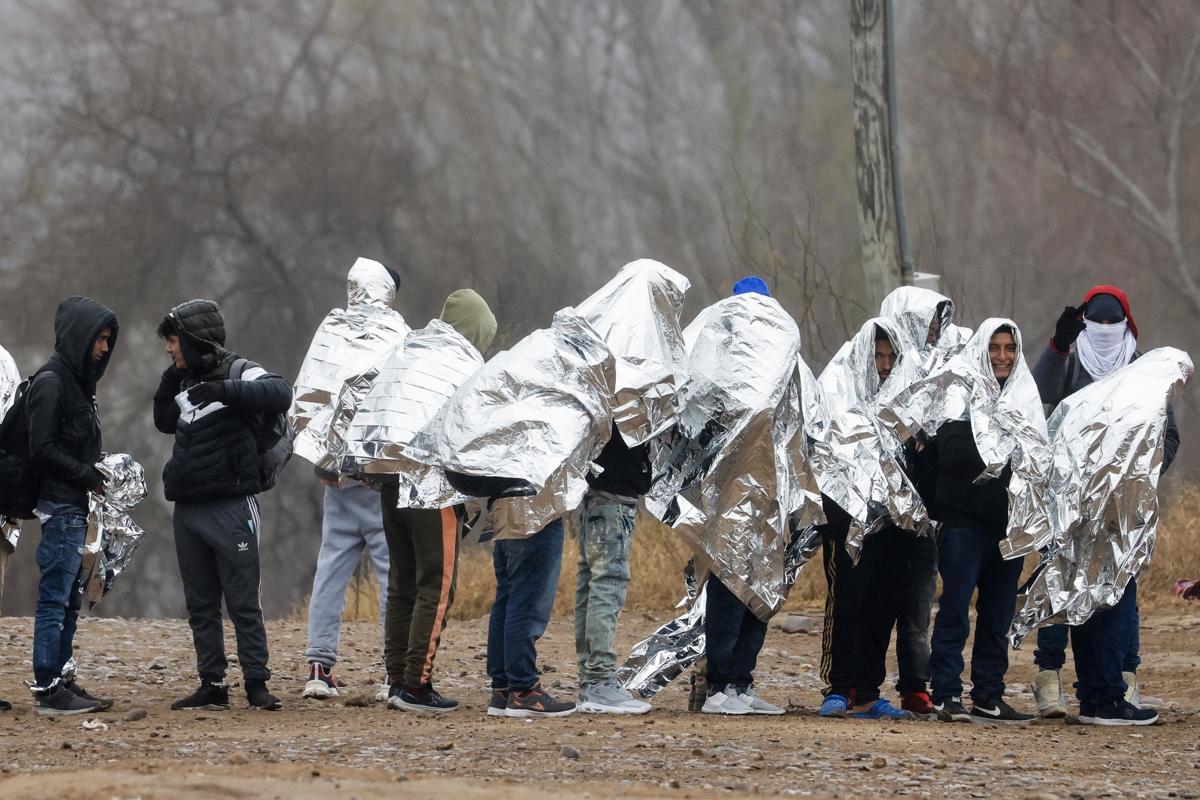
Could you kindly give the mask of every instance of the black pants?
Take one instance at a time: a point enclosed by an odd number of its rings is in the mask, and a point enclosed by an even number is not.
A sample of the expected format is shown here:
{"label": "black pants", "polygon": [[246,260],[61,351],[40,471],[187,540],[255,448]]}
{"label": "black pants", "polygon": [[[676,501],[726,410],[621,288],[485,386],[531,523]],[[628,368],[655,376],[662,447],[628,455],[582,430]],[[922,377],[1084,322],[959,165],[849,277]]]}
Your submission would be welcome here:
{"label": "black pants", "polygon": [[857,659],[863,572],[855,566],[845,548],[845,541],[850,521],[849,516],[833,502],[823,497],[823,503],[828,522],[820,527],[824,572],[827,584],[820,668],[820,676],[825,686],[824,695],[837,694],[848,698],[852,697],[856,682],[855,667]]}
{"label": "black pants", "polygon": [[267,636],[260,602],[259,513],[255,497],[242,497],[176,503],[173,521],[176,548],[190,626],[197,655],[197,668],[201,679],[222,682],[229,664],[225,655],[221,612],[222,598],[235,629],[238,657],[246,680],[269,680]]}
{"label": "black pants", "polygon": [[886,675],[886,656],[893,629],[897,632],[896,652],[899,669],[898,692],[924,691],[929,677],[929,631],[930,615],[937,574],[937,542],[929,537],[920,537],[893,526],[888,526],[866,538],[856,573],[861,585],[861,609],[857,652],[852,669],[854,676],[854,702],[860,704],[873,702],[880,697],[880,687]]}
{"label": "black pants", "polygon": [[705,626],[708,694],[716,694],[731,686],[744,691],[752,682],[752,674],[767,633],[767,624],[761,620],[715,576],[711,575],[706,583]]}

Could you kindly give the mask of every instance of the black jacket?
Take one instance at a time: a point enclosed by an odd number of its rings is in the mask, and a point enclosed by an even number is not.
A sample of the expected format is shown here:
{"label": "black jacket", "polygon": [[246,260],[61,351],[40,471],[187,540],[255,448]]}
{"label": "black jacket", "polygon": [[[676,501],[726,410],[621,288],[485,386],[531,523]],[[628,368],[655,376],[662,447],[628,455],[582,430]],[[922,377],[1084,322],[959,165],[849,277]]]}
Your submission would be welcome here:
{"label": "black jacket", "polygon": [[[63,502],[86,510],[88,491],[103,480],[95,465],[101,457],[101,430],[95,399],[96,386],[107,367],[116,343],[119,325],[113,311],[90,299],[76,296],[68,298],[59,305],[55,320],[56,343],[54,355],[35,375],[29,390],[28,403],[31,464],[40,476],[39,502]],[[96,339],[105,327],[112,330],[108,353],[97,363],[92,363],[91,354]]]}
{"label": "black jacket", "polygon": [[644,444],[631,448],[625,443],[615,423],[610,438],[596,460],[596,464],[603,470],[599,475],[588,474],[587,479],[590,489],[626,497],[635,498],[645,494],[649,490],[651,483],[651,470],[649,460],[648,444]]}
{"label": "black jacket", "polygon": [[976,448],[970,421],[952,421],[942,425],[937,432],[936,443],[937,474],[935,504],[938,521],[943,524],[943,528],[968,527],[991,534],[999,540],[1006,535],[1008,518],[1008,486],[1011,476],[1011,467],[1007,466],[998,478],[984,481],[976,485],[974,481],[986,468]]}

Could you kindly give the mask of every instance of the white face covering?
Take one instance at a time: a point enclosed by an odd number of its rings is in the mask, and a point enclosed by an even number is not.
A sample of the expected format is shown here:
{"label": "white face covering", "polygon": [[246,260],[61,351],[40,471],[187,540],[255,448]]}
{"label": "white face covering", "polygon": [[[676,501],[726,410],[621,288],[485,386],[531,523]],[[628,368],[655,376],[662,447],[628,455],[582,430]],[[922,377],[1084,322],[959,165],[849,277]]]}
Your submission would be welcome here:
{"label": "white face covering", "polygon": [[1086,327],[1077,340],[1076,348],[1080,361],[1095,381],[1105,377],[1128,364],[1133,357],[1136,347],[1136,339],[1128,328],[1127,319],[1110,325],[1088,320],[1084,320]]}

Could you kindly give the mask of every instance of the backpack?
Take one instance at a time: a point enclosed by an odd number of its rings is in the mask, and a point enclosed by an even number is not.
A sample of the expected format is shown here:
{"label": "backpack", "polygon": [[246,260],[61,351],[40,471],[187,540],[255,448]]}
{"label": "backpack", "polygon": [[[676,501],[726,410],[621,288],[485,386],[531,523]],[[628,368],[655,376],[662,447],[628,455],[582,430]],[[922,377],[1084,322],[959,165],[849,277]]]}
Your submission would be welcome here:
{"label": "backpack", "polygon": [[[273,488],[276,484],[278,476],[290,459],[296,432],[289,424],[286,411],[274,415],[256,414],[248,415],[248,421],[254,435],[259,458],[260,491],[264,492]],[[240,380],[250,362],[243,358],[237,358],[230,367],[230,378]]]}
{"label": "backpack", "polygon": [[11,406],[0,423],[0,515],[21,519],[32,519],[37,504],[41,478],[32,467],[29,440],[28,391],[36,375],[20,383]]}

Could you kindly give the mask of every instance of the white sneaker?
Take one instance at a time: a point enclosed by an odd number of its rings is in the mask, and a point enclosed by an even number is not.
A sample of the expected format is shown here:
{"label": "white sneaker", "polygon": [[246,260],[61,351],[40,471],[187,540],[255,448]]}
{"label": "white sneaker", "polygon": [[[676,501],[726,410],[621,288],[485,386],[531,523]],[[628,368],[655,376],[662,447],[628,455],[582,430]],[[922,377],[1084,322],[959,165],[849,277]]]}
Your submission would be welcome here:
{"label": "white sneaker", "polygon": [[743,701],[739,695],[718,692],[708,696],[702,708],[701,713],[733,715],[745,715],[754,713],[754,709]]}
{"label": "white sneaker", "polygon": [[389,701],[390,693],[390,685],[386,683],[378,685],[376,694],[375,695],[375,699],[377,702],[386,703]]}
{"label": "white sneaker", "polygon": [[774,715],[782,715],[786,712],[784,709],[768,702],[761,698],[754,687],[750,686],[743,692],[739,695],[739,699],[746,705],[750,707],[755,714]]}
{"label": "white sneaker", "polygon": [[1061,690],[1061,684],[1060,673],[1056,670],[1042,670],[1036,675],[1032,685],[1032,689],[1037,706],[1038,717],[1047,718],[1061,718],[1066,716],[1066,702]]}
{"label": "white sneaker", "polygon": [[600,713],[630,715],[645,714],[651,710],[651,705],[634,698],[613,676],[601,684],[584,685],[580,687],[578,710],[584,713]]}
{"label": "white sneaker", "polygon": [[1136,673],[1132,672],[1123,672],[1122,677],[1127,686],[1124,697],[1125,701],[1136,707],[1142,708],[1142,698],[1139,684]]}
{"label": "white sneaker", "polygon": [[309,678],[302,693],[303,698],[323,700],[339,696],[336,686],[330,670],[315,662],[310,662],[310,671]]}

